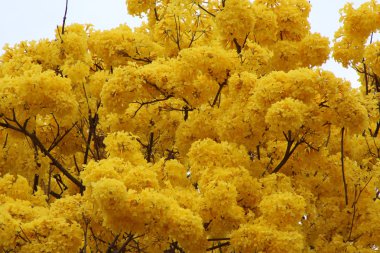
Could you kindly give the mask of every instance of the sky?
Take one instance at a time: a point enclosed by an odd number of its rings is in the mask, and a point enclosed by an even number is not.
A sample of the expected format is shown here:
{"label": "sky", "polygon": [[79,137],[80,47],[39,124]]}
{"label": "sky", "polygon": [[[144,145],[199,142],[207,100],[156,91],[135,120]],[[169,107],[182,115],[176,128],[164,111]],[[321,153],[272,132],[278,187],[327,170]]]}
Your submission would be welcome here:
{"label": "sky", "polygon": [[[57,25],[61,25],[64,13],[66,0],[0,0],[0,48],[2,48],[6,42],[12,45],[23,40],[38,40],[44,38],[54,38],[54,33]],[[103,30],[112,28],[124,23],[128,24],[131,28],[139,25],[141,21],[137,18],[129,16],[126,9],[125,0],[69,0],[66,24],[77,23],[93,24],[95,29],[99,29]],[[348,2],[353,2],[356,7],[366,0],[310,0],[312,7],[309,19],[312,32],[318,32],[332,39],[335,31],[339,28],[339,10]],[[336,76],[344,78],[351,81],[353,88],[359,85],[357,81],[358,77],[354,71],[345,69],[331,59],[323,67],[323,68],[334,72]],[[3,51],[0,49],[0,55]]]}

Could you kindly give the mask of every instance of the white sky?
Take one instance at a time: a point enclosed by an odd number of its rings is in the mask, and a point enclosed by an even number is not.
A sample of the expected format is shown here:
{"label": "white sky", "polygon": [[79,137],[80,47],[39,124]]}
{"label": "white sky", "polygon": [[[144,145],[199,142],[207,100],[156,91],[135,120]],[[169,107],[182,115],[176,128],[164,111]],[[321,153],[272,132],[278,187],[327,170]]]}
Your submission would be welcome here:
{"label": "white sky", "polygon": [[[65,6],[65,0],[0,0],[0,48],[6,43],[13,44],[23,40],[37,40],[43,38],[53,38],[55,29],[57,25],[61,25]],[[75,23],[90,23],[94,25],[96,29],[109,29],[117,26],[122,23],[126,23],[131,27],[139,26],[139,19],[128,16],[126,9],[125,0],[114,0],[110,1],[102,0],[69,0],[68,10],[66,24]],[[325,36],[332,38],[339,25],[339,9],[343,7],[346,2],[353,2],[356,6],[366,1],[364,0],[310,0],[312,6],[312,10],[309,18],[313,32],[318,32]],[[356,72],[345,69],[335,62],[331,60],[322,67],[332,71],[337,75],[351,81],[354,87],[358,85]]]}

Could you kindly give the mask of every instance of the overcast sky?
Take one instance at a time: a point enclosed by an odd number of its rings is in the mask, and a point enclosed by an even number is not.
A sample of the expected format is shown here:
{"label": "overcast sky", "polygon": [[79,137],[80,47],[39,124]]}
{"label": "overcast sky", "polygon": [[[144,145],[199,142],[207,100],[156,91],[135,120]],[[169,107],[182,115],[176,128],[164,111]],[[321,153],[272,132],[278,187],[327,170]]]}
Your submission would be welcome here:
{"label": "overcast sky", "polygon": [[[65,6],[65,0],[0,0],[0,49],[6,43],[13,44],[23,40],[37,40],[43,38],[53,38],[55,29],[57,25],[61,25]],[[117,26],[122,23],[126,23],[131,27],[139,26],[139,19],[128,16],[126,11],[125,0],[69,0],[68,10],[66,24],[75,23],[90,23],[94,25],[96,29],[109,29]],[[343,7],[346,2],[353,2],[358,6],[366,0],[355,0],[351,1],[343,0],[310,0],[312,7],[310,18],[311,27],[313,32],[318,32],[328,37],[332,38],[339,25],[339,9]],[[333,61],[330,61],[322,67],[334,72],[337,76],[345,78],[352,82],[353,86],[357,86],[357,77],[354,72],[343,68],[338,64]],[[0,54],[4,51],[0,50]]]}

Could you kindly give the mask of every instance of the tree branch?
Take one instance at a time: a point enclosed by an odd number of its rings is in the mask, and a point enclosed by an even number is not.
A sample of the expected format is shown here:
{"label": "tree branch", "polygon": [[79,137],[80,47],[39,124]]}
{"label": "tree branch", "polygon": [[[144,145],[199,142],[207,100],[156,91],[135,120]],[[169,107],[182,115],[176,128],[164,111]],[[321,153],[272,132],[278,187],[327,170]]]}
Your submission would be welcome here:
{"label": "tree branch", "polygon": [[293,145],[295,141],[293,138],[292,140],[291,131],[288,131],[288,135],[287,136],[284,132],[285,139],[287,140],[287,145],[285,153],[283,158],[271,173],[277,173],[285,164],[291,156],[297,147],[303,142],[304,142],[304,139],[302,138],[298,141],[296,142],[294,146]]}
{"label": "tree branch", "polygon": [[206,251],[212,251],[216,249],[219,249],[225,246],[229,246],[230,244],[230,242],[225,242],[223,243],[218,243],[218,245],[213,246],[207,249]]}
{"label": "tree branch", "polygon": [[131,117],[135,117],[140,109],[145,105],[153,104],[158,102],[165,101],[173,97],[174,97],[174,96],[170,94],[171,95],[168,95],[163,98],[158,98],[150,101],[142,102],[133,102],[131,103],[136,103],[140,105],[138,109],[135,111],[133,116]]}
{"label": "tree branch", "polygon": [[66,0],[66,4],[65,9],[63,20],[62,27],[62,34],[66,33],[65,32],[65,26],[67,14],[68,6],[68,0]]}
{"label": "tree branch", "polygon": [[152,60],[146,57],[144,58],[137,58],[129,55],[126,51],[120,50],[119,49],[116,53],[124,57],[126,57],[132,59],[132,60],[141,62],[150,63],[152,62]]}
{"label": "tree branch", "polygon": [[208,14],[212,16],[212,17],[216,17],[216,15],[210,12],[206,9],[200,4],[199,3],[197,4],[199,8],[206,12]]}
{"label": "tree branch", "polygon": [[224,83],[219,84],[219,87],[217,92],[215,96],[211,105],[211,107],[214,107],[220,98],[222,89],[226,86],[228,81],[229,75],[229,71],[228,70],[227,75],[226,79],[222,82]]}
{"label": "tree branch", "polygon": [[351,206],[353,208],[353,212],[350,226],[349,231],[349,233],[347,241],[352,241],[352,235],[355,219],[356,214],[357,210],[357,204],[359,201],[361,194],[367,186],[372,179],[372,176],[371,176],[364,186],[364,187],[359,190],[359,192],[357,191],[357,187],[360,187],[360,185],[355,185],[355,194],[354,200]]}
{"label": "tree branch", "polygon": [[[36,135],[35,132],[31,132],[26,129],[27,127],[27,122],[28,120],[25,121],[23,125],[22,125],[17,121],[14,110],[13,111],[13,119],[8,119],[3,117],[4,122],[0,122],[0,126],[5,128],[10,129],[23,134],[29,138],[32,141],[33,145],[37,146],[45,156],[46,156],[51,160],[52,164],[56,167],[71,181],[76,185],[79,187],[81,194],[85,189],[84,185],[67,170],[50,152],[43,144]],[[9,122],[12,122],[16,125],[10,124],[11,123]]]}
{"label": "tree branch", "polygon": [[345,128],[343,127],[342,126],[341,133],[341,152],[341,163],[342,177],[344,189],[345,205],[346,207],[348,204],[348,196],[347,185],[345,176],[344,161],[344,132]]}

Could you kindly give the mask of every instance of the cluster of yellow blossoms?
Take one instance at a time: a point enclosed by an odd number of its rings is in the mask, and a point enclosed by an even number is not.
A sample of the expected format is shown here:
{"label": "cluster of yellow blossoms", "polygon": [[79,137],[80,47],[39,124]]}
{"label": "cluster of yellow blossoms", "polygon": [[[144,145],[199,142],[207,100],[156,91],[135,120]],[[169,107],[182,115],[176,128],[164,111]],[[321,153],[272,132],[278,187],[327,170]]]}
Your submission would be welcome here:
{"label": "cluster of yellow blossoms", "polygon": [[354,68],[361,74],[361,90],[353,90],[349,83],[318,67],[328,59],[330,51],[328,39],[311,31],[307,20],[311,7],[307,0],[211,0],[206,2],[197,0],[143,1],[126,1],[129,14],[146,17],[146,22],[134,31],[125,24],[107,31],[100,31],[89,25],[74,24],[58,27],[55,40],[21,42],[13,47],[7,46],[0,60],[0,206],[0,252],[306,252],[374,252],[380,245],[380,146],[379,139],[380,44],[374,35],[380,28],[380,5],[372,0],[356,8],[349,4],[342,9],[342,27],[337,31],[332,55],[345,66]]}

